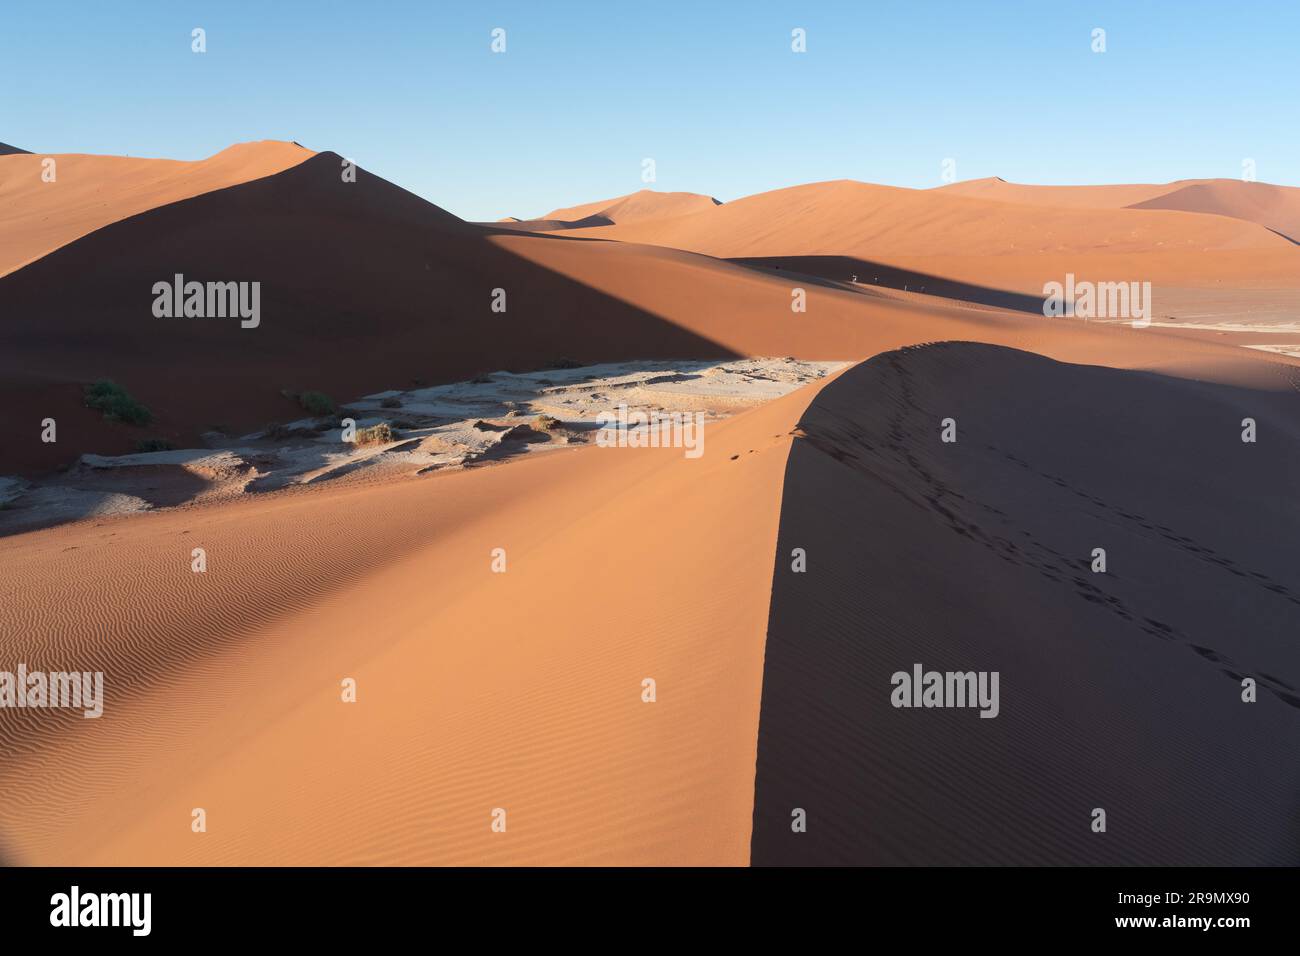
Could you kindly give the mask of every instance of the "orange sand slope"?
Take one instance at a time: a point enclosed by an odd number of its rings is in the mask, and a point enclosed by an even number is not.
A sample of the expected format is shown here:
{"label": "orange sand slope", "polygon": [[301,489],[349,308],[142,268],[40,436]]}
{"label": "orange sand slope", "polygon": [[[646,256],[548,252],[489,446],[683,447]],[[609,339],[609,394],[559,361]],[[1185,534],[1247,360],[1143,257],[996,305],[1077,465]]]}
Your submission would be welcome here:
{"label": "orange sand slope", "polygon": [[703,195],[685,192],[673,192],[663,193],[648,189],[614,199],[603,200],[572,207],[558,209],[538,219],[527,220],[509,217],[498,222],[518,231],[543,232],[638,222],[672,217],[709,209],[721,203],[717,200]]}
{"label": "orange sand slope", "polygon": [[1188,213],[1084,208],[1032,207],[938,192],[904,189],[847,181],[834,181],[771,191],[684,216],[590,230],[589,235],[665,245],[726,257],[807,254],[840,254],[874,258],[883,255],[970,255],[1087,252],[1130,253],[1150,250],[1158,246],[1200,250],[1269,249],[1286,247],[1287,241],[1254,224]]}
{"label": "orange sand slope", "polygon": [[[105,670],[110,703],[99,720],[0,720],[0,841],[18,863],[620,863],[741,864],[746,863],[767,597],[789,433],[810,396],[806,389],[710,428],[704,458],[689,460],[677,449],[582,449],[503,466],[371,489],[260,497],[230,508],[168,513],[99,527],[72,527],[10,540],[0,554],[0,570],[28,596],[5,617],[1,659],[22,655],[32,668],[73,660]],[[189,555],[195,545],[207,548],[209,571],[192,574]],[[341,703],[340,680],[357,679],[358,703]],[[189,832],[194,807],[208,811],[208,833]],[[491,572],[491,551],[506,548],[507,572]],[[507,832],[491,832],[491,811],[507,810]],[[85,576],[103,580],[115,596],[90,593]],[[657,702],[640,699],[645,678],[657,681]],[[78,786],[50,785],[72,771]]]}
{"label": "orange sand slope", "polygon": [[1118,209],[1151,199],[1174,189],[1177,184],[1125,184],[1082,186],[1033,185],[1008,182],[1000,177],[987,177],[982,179],[966,180],[934,188],[933,192],[1004,202],[1043,206],[1100,209]]}
{"label": "orange sand slope", "polygon": [[[1098,187],[1104,194],[1073,198],[1073,190],[1093,187],[1050,187],[1044,202],[1003,201],[998,188],[965,195],[950,189],[912,190],[847,181],[833,181],[771,191],[684,216],[574,230],[569,235],[661,245],[846,281],[856,274],[858,283],[889,284],[875,269],[882,266],[909,271],[909,289],[949,281],[1020,293],[1040,293],[1046,280],[1061,281],[1067,272],[1091,281],[1151,281],[1162,286],[1215,286],[1221,283],[1263,283],[1293,288],[1300,283],[1300,249],[1278,227],[1291,224],[1291,196],[1265,217],[1253,205],[1233,199],[1240,218],[1212,214],[1208,204],[1169,198],[1170,208],[1117,208],[1113,204],[1150,197],[1146,187]],[[839,257],[830,272],[823,257]]]}
{"label": "orange sand slope", "polygon": [[1094,208],[1168,209],[1225,216],[1257,223],[1278,232],[1295,241],[1300,241],[1300,188],[1276,186],[1267,183],[1225,179],[1184,180],[1158,185],[1043,186],[1009,183],[997,177],[965,181],[937,188],[939,192],[991,200],[1042,206]]}
{"label": "orange sand slope", "polygon": [[[844,389],[848,405],[830,416],[831,447],[796,425],[849,371],[709,427],[701,459],[674,449],[579,448],[423,479],[317,486],[7,537],[0,549],[0,663],[105,672],[107,702],[101,719],[48,710],[0,711],[0,854],[16,863],[492,863],[733,864],[751,862],[764,659],[786,495],[817,496],[787,485],[794,456],[818,456],[823,477],[906,441],[933,413],[891,429],[896,412],[978,391],[989,422],[1010,404],[1036,411],[1064,401],[1093,428],[1087,389],[1110,376],[1077,370],[1063,399],[1044,363],[960,366],[921,360],[907,387]],[[1151,271],[1185,282],[1295,275],[1296,246],[1258,223],[1197,211],[1042,206],[853,183],[816,184],[661,218],[631,210],[623,222],[550,234],[472,225],[372,175],[344,184],[329,152],[281,168],[225,188],[175,198],[64,239],[0,280],[1,464],[49,467],[84,451],[122,450],[143,435],[80,407],[84,382],[113,376],[155,411],[164,437],[301,417],[281,388],[325,390],[336,399],[550,361],[781,355],[855,362],[906,347],[953,340],[1003,346],[1063,362],[1125,370],[1121,410],[1169,409],[1170,382],[1267,395],[1279,409],[1300,390],[1300,360],[1162,332],[1075,322],[849,283],[845,267],[883,259],[1005,293],[1081,263]],[[926,609],[1030,605],[1050,624],[1055,593],[1012,575],[961,580],[935,572],[934,549],[948,546],[944,514],[911,514],[883,495],[880,528],[862,505],[898,464],[893,458],[814,501],[851,503],[872,568],[897,574],[894,598],[920,579],[950,590],[918,598]],[[178,271],[199,279],[263,281],[261,325],[152,316],[151,284]],[[1101,440],[1081,451],[1065,434],[1044,442],[1031,462],[1051,477],[1105,465]],[[1199,645],[1297,684],[1285,654],[1249,635]],[[1064,513],[1057,483],[1019,478],[1026,521]],[[1178,587],[1116,567],[1150,606],[1180,600]],[[1181,639],[1173,673],[1200,689],[1204,666]],[[1219,544],[1236,532],[1197,527],[1214,549],[1173,555],[1192,562],[1240,551]],[[932,630],[903,615],[888,639],[933,641]],[[1053,740],[1014,738],[1010,754],[1041,748],[1061,771]],[[1080,669],[1116,666],[1081,635]],[[1184,494],[1158,467],[1140,495]],[[811,669],[847,680],[834,655],[850,645],[836,643]],[[43,415],[59,415],[58,448],[37,443]],[[982,388],[1003,367],[1025,385],[1009,392]],[[817,255],[834,259],[834,276],[803,272]],[[856,579],[844,608],[877,598]],[[958,481],[917,456],[926,480]],[[506,313],[489,309],[496,287],[508,289]],[[81,202],[54,217],[89,223]],[[791,312],[793,288],[807,291],[807,312]],[[207,833],[191,832],[193,809],[207,811]],[[341,701],[343,679],[357,681],[357,703]],[[192,549],[206,550],[207,571],[191,572]],[[1273,777],[1270,808],[1291,793]],[[1207,488],[1193,462],[1181,482]],[[506,572],[492,571],[494,548],[505,548]],[[656,702],[641,700],[646,678],[656,681]],[[491,830],[496,808],[506,812],[506,832]],[[1107,516],[1118,527],[1147,511]],[[1240,420],[1237,398],[1219,408]]]}
{"label": "orange sand slope", "polygon": [[620,224],[674,216],[710,209],[721,204],[718,200],[699,194],[684,192],[671,192],[663,193],[649,189],[643,190],[617,198],[554,210],[541,219],[574,222],[597,217]]}
{"label": "orange sand slope", "polygon": [[[204,160],[191,162],[75,154],[19,154],[0,157],[0,277],[103,226],[159,206],[277,173],[309,158],[313,153],[295,144],[275,141],[236,144]],[[43,179],[48,158],[54,160],[53,181]]]}
{"label": "orange sand slope", "polygon": [[[45,712],[3,715],[0,841],[19,863],[743,863],[749,859],[760,682],[782,483],[792,430],[820,383],[710,429],[703,458],[689,461],[675,449],[584,449],[421,481],[259,496],[234,504],[74,526],[10,538],[0,553],[0,576],[15,583],[0,638],[1,658],[49,669],[69,665],[105,671],[110,703],[98,721]],[[863,307],[856,346],[866,354],[902,342],[978,337],[1064,358],[1289,392],[1300,382],[1299,364],[1157,334],[961,311],[879,325]],[[358,703],[339,701],[340,680],[358,680]],[[189,832],[194,807],[208,812],[208,833]],[[190,572],[193,547],[207,549],[207,573]],[[506,548],[507,573],[491,573],[491,551]],[[507,810],[507,833],[491,832],[491,811]],[[645,677],[659,683],[654,705],[640,700]],[[77,786],[54,785],[72,773]]]}

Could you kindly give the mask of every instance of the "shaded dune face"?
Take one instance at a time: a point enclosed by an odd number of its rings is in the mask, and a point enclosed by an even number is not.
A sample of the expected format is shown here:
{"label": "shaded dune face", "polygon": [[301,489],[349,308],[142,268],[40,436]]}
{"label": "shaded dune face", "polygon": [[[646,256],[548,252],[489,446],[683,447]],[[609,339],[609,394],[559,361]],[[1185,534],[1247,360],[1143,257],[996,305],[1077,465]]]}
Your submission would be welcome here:
{"label": "shaded dune face", "polygon": [[[153,411],[158,422],[151,432],[188,445],[216,424],[237,433],[302,414],[281,391],[321,390],[339,402],[387,388],[460,380],[495,369],[539,368],[560,357],[583,362],[671,357],[726,358],[733,353],[650,310],[578,282],[510,251],[492,230],[471,226],[426,201],[361,170],[355,183],[342,182],[340,156],[323,152],[282,173],[151,210],[74,241],[0,281],[0,399],[11,412],[0,426],[0,473],[49,469],[86,450],[114,454],[130,450],[143,432],[106,423],[82,403],[82,385],[99,378],[113,378]],[[153,316],[153,285],[180,273],[189,281],[261,282],[260,326],[241,329],[239,318],[160,318]],[[686,280],[680,258],[623,253],[602,260],[609,277],[670,287]],[[58,444],[36,441],[33,425],[49,415],[59,422]],[[506,290],[506,312],[492,312],[493,289]],[[722,279],[700,282],[700,292],[726,294]],[[556,243],[568,240],[513,236],[515,242]]]}
{"label": "shaded dune face", "polygon": [[1300,189],[1262,183],[1216,180],[1189,184],[1131,206],[1135,209],[1163,209],[1204,213],[1253,221],[1300,245]]}
{"label": "shaded dune face", "polygon": [[[1300,859],[1295,743],[1300,737],[1300,580],[1293,557],[1300,516],[1293,483],[1300,474],[1300,394],[1269,381],[1232,385],[1075,365],[996,346],[949,342],[883,354],[846,372],[819,393],[800,421],[785,477],[760,712],[752,852],[753,864],[1296,864]],[[920,663],[926,671],[999,671],[1000,714],[982,720],[977,709],[892,707],[892,675]],[[940,442],[940,421],[956,418],[957,443]],[[1256,419],[1259,441],[1241,442],[1242,418]],[[1258,681],[1258,702],[1242,702],[1242,677]],[[807,572],[791,572],[793,548],[807,549]],[[807,833],[791,832],[793,809],[807,811]],[[1107,572],[1092,572],[1092,549],[1106,549]],[[1095,808],[1106,811],[1106,833],[1091,830]]]}
{"label": "shaded dune face", "polygon": [[1159,185],[1147,184],[1086,186],[1041,186],[1009,183],[997,178],[961,182],[937,188],[934,192],[1022,204],[1071,208],[1106,209],[1165,210],[1211,214],[1257,223],[1295,242],[1300,242],[1300,189],[1252,181],[1221,179],[1180,181]]}

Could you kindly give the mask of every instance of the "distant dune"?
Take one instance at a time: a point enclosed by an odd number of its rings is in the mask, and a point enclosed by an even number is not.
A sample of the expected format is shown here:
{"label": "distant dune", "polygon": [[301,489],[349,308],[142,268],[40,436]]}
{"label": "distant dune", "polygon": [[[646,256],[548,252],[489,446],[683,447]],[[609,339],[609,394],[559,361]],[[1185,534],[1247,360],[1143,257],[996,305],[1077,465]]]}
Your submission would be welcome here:
{"label": "distant dune", "polygon": [[659,192],[649,189],[645,189],[614,199],[554,210],[542,218],[552,220],[575,221],[597,217],[605,218],[616,225],[652,219],[665,218],[709,209],[722,204],[714,198],[689,192]]}
{"label": "distant dune", "polygon": [[[190,162],[76,154],[12,155],[0,161],[0,277],[102,227],[156,207],[280,172],[311,157],[312,153],[295,144],[273,141],[237,144],[204,160]],[[54,160],[53,182],[43,177],[48,159]]]}
{"label": "distant dune", "polygon": [[1275,186],[1270,184],[1229,180],[1214,180],[1209,182],[1192,183],[1132,206],[1137,209],[1169,209],[1226,216],[1258,223],[1300,244],[1300,188]]}
{"label": "distant dune", "polygon": [[29,151],[4,143],[0,143],[0,155],[27,154]]}
{"label": "distant dune", "polygon": [[[779,189],[682,216],[577,229],[569,235],[660,245],[843,282],[888,285],[890,276],[902,276],[909,292],[959,284],[1025,295],[1040,294],[1047,281],[1061,281],[1068,272],[1085,281],[1150,281],[1163,289],[1253,283],[1290,289],[1300,288],[1300,248],[1274,229],[1251,221],[1183,210],[1111,208],[1108,203],[1144,196],[1144,187],[1120,187],[1108,200],[1076,197],[1067,205],[1014,202],[968,196],[946,190],[911,190],[844,180]],[[1161,294],[1161,303],[1172,312],[1195,311],[1195,296]]]}
{"label": "distant dune", "polygon": [[582,234],[689,249],[720,257],[747,257],[840,254],[868,260],[924,256],[1028,256],[1106,253],[1112,255],[1149,252],[1162,246],[1166,251],[1223,251],[1250,249],[1265,252],[1286,248],[1286,240],[1254,224],[1192,214],[1099,208],[1031,206],[930,191],[911,190],[844,181],[793,187],[755,195],[701,212],[675,217],[583,230]]}
{"label": "distant dune", "polygon": [[999,177],[989,177],[981,179],[966,180],[934,188],[933,192],[1004,202],[1069,208],[1114,209],[1126,207],[1155,197],[1176,188],[1176,184],[1127,184],[1076,186],[1032,185],[1011,183]]}
{"label": "distant dune", "polygon": [[501,222],[511,222],[522,230],[543,232],[641,222],[672,217],[709,209],[722,203],[712,197],[686,192],[661,192],[646,189],[624,196],[556,210],[536,220],[523,220],[512,217]]}
{"label": "distant dune", "polygon": [[1231,179],[1187,180],[1158,185],[1045,186],[1015,184],[993,177],[985,179],[965,181],[937,188],[936,192],[1031,205],[1085,208],[1105,208],[1164,209],[1226,216],[1259,224],[1300,242],[1300,188]]}

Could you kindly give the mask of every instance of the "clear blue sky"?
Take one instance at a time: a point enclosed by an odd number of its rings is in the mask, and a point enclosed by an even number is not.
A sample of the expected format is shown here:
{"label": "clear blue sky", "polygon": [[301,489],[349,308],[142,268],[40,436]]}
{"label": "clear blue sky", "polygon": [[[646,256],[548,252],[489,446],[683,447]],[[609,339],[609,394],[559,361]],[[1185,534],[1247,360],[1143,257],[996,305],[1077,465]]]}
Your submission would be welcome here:
{"label": "clear blue sky", "polygon": [[[620,195],[641,188],[641,159],[656,160],[658,189],[703,192],[725,200],[781,186],[842,177],[918,188],[940,184],[941,161],[953,157],[958,179],[997,175],[1020,182],[1101,183],[1240,176],[1243,158],[1255,159],[1260,180],[1300,185],[1300,2],[1041,1],[1037,2],[829,2],[624,2],[377,0],[342,2],[136,0],[51,2],[0,2],[0,140],[38,152],[85,152],[195,159],[252,138],[295,139],[314,149],[331,149],[467,219],[539,215],[554,207]],[[190,52],[192,28],[207,29],[207,53]],[[791,53],[790,32],[806,28],[808,53]],[[506,29],[507,53],[489,52],[493,27]],[[1107,53],[1090,49],[1093,27],[1106,29]]]}

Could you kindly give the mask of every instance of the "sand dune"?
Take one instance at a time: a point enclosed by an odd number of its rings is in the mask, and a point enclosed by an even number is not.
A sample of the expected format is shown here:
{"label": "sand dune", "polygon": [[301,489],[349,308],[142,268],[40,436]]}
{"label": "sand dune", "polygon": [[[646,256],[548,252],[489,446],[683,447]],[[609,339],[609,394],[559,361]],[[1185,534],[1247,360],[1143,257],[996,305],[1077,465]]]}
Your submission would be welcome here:
{"label": "sand dune", "polygon": [[1281,187],[1263,183],[1228,180],[1213,180],[1207,182],[1191,183],[1131,206],[1135,209],[1169,209],[1226,216],[1258,223],[1284,236],[1294,242],[1300,243],[1300,188]]}
{"label": "sand dune", "polygon": [[966,180],[933,188],[935,192],[1003,202],[1069,208],[1116,209],[1130,206],[1159,196],[1176,188],[1178,184],[1125,184],[1078,186],[1036,185],[1012,183],[998,177],[989,177],[981,179]]}
{"label": "sand dune", "polygon": [[[0,159],[0,191],[13,189],[21,216],[0,223],[13,271],[0,277],[0,508],[15,500],[11,476],[130,450],[144,436],[172,439],[184,450],[81,461],[84,521],[4,538],[0,661],[105,672],[107,702],[95,721],[61,710],[0,711],[0,844],[14,863],[197,864],[1294,863],[1300,672],[1293,636],[1300,591],[1289,556],[1300,520],[1291,486],[1300,467],[1300,359],[1189,331],[1044,319],[1033,295],[1060,274],[1159,281],[1263,308],[1296,282],[1296,245],[1248,216],[1285,207],[1241,192],[1077,195],[1046,204],[959,192],[822,182],[715,206],[707,196],[646,193],[552,212],[546,223],[471,224],[364,171],[344,182],[340,156],[254,143],[196,165],[64,156],[83,181],[51,200],[5,176],[40,157]],[[686,409],[771,399],[709,425],[702,458],[675,449],[579,447],[491,457],[511,410],[581,424],[620,395],[651,403],[664,388]],[[418,443],[340,462],[325,441],[275,473],[267,446],[204,448],[209,429],[261,443],[267,423],[303,420],[305,390],[321,391],[368,417],[407,407]],[[918,662],[927,668],[999,670],[1001,714],[891,708],[889,676]],[[152,286],[179,273],[195,281],[260,282],[260,319],[155,317]],[[118,381],[156,413],[147,429],[111,422],[83,405],[82,386],[104,376]],[[150,513],[94,517],[130,506],[113,495],[161,506]],[[1259,704],[1240,703],[1240,676],[1259,680]],[[960,442],[940,444],[938,421],[956,417]],[[58,418],[58,444],[38,441],[43,417]],[[1166,198],[1191,209],[1110,208]],[[1108,834],[1089,832],[1094,806],[1108,810]],[[1109,550],[1105,576],[1087,566],[1094,546]],[[1259,421],[1259,443],[1239,441],[1245,416]],[[808,811],[808,833],[790,832],[794,807]],[[807,573],[790,572],[793,548],[808,550]],[[190,831],[193,808],[207,810],[207,833]],[[357,703],[339,699],[343,679],[357,680]]]}
{"label": "sand dune", "polygon": [[[801,420],[786,474],[764,674],[753,844],[754,864],[1297,864],[1295,804],[1300,768],[1290,756],[1300,728],[1300,657],[1292,637],[1300,606],[1300,580],[1289,557],[1300,515],[1289,477],[1300,467],[1300,392],[1277,389],[1266,366],[1241,365],[1232,385],[1058,363],[1027,353],[967,343],[946,343],[882,355],[841,375],[818,394]],[[891,676],[920,662],[927,671],[1000,671],[1000,713],[982,720],[975,709],[903,709],[890,706]],[[1249,414],[1269,437],[1255,445],[1241,443],[1239,421]],[[1259,703],[1241,702],[1243,675],[1259,681]],[[789,555],[796,546],[807,550],[808,572],[791,573]],[[940,443],[940,419],[955,416],[958,442]],[[1107,574],[1090,570],[1095,546],[1107,549]],[[791,810],[807,811],[808,832],[791,832]],[[1108,813],[1107,833],[1089,829],[1096,806]]]}
{"label": "sand dune", "polygon": [[[1073,271],[1082,279],[1147,278],[1161,283],[1268,277],[1294,284],[1300,248],[1263,227],[1218,216],[1156,210],[1046,209],[848,182],[796,187],[717,206],[702,212],[536,236],[468,223],[364,171],[356,183],[343,182],[336,154],[322,153],[274,172],[308,154],[292,144],[247,144],[197,164],[71,156],[58,184],[15,185],[21,217],[1,231],[14,263],[38,248],[48,253],[0,280],[0,397],[19,412],[0,425],[1,473],[35,473],[72,461],[79,452],[122,454],[151,436],[189,447],[211,428],[237,434],[298,416],[294,402],[282,394],[315,390],[342,402],[387,388],[463,380],[485,371],[533,369],[565,358],[585,363],[650,358],[698,359],[787,354],[810,359],[862,359],[859,286],[895,283],[921,291],[1031,311],[1044,282]],[[153,285],[179,274],[197,281],[261,282],[263,317],[255,330],[221,319],[159,319],[152,314]],[[83,407],[82,388],[100,377],[114,379],[152,410],[157,420],[148,430],[115,424]],[[879,296],[869,305],[884,325],[912,321],[920,304]],[[47,207],[34,199],[42,185],[59,190],[46,236],[19,227]],[[33,441],[27,422],[54,416],[67,438],[54,445]],[[120,167],[113,204],[100,207],[92,199],[100,181]],[[665,197],[643,192],[613,204],[616,211],[655,206]],[[791,289],[807,288],[810,306],[802,321],[790,312]],[[663,246],[747,260],[744,268]],[[39,156],[6,157],[0,170],[39,162]],[[507,312],[492,312],[494,289],[506,290]],[[75,231],[125,215],[71,242]],[[635,240],[616,243],[574,241],[595,236]]]}
{"label": "sand dune", "polygon": [[[705,359],[763,355],[852,360],[907,342],[911,326],[937,307],[893,300],[659,247],[516,234],[469,224],[363,170],[355,184],[341,181],[338,156],[324,152],[280,173],[150,210],[84,236],[1,280],[0,395],[18,413],[0,422],[1,474],[34,473],[73,461],[81,453],[119,454],[133,451],[142,438],[160,437],[179,447],[194,447],[209,429],[236,434],[301,417],[301,408],[284,392],[321,391],[341,403],[380,390],[466,380],[486,371],[541,369],[562,359],[584,363],[652,358]],[[197,281],[260,281],[261,324],[245,330],[237,319],[160,319],[152,314],[153,285],[178,273]],[[114,379],[154,412],[156,422],[145,428],[114,424],[83,405],[82,387],[100,378]],[[59,423],[59,443],[45,445],[29,425],[50,416]],[[791,312],[792,289],[806,288],[808,311]],[[506,291],[506,312],[492,311],[493,289]],[[971,319],[951,311],[954,331]],[[77,274],[75,285],[57,278]]]}
{"label": "sand dune", "polygon": [[721,203],[717,200],[703,195],[685,192],[661,193],[647,188],[635,193],[613,199],[603,200],[572,207],[557,209],[538,219],[521,219],[509,216],[497,223],[515,231],[538,232],[550,232],[631,223],[672,217],[712,208]]}
{"label": "sand dune", "polygon": [[[198,162],[71,154],[9,156],[0,162],[0,277],[82,236],[146,210],[277,173],[309,158],[313,153],[295,144],[276,141],[238,144]],[[45,160],[54,160],[53,181],[44,180]]]}
{"label": "sand dune", "polygon": [[[1004,201],[985,197],[1002,192],[1001,188],[977,190],[970,197],[950,188],[914,191],[845,180],[781,189],[737,200],[711,210],[666,219],[574,230],[570,235],[662,245],[845,282],[884,284],[890,275],[908,274],[908,291],[953,283],[1020,295],[1039,295],[1045,283],[1072,273],[1084,281],[1148,281],[1173,293],[1160,296],[1172,309],[1186,311],[1197,305],[1197,295],[1182,290],[1258,284],[1292,290],[1300,273],[1300,249],[1272,227],[1195,210],[1111,208],[1147,195],[1145,187],[1014,187],[1025,192],[1045,190],[1045,199],[1076,196],[1074,190],[1100,189],[1057,204]],[[821,271],[831,261],[838,263],[834,274]]]}
{"label": "sand dune", "polygon": [[615,225],[688,214],[693,212],[709,210],[722,203],[712,197],[688,192],[660,192],[650,189],[644,189],[621,197],[554,210],[541,218],[545,220],[576,222],[597,218],[604,219]]}
{"label": "sand dune", "polygon": [[1149,184],[1079,186],[1041,186],[1009,183],[997,177],[961,182],[939,187],[934,191],[998,201],[1051,207],[1162,209],[1226,216],[1263,225],[1293,240],[1300,236],[1300,189],[1257,182],[1230,179],[1184,180],[1159,185]]}
{"label": "sand dune", "polygon": [[[698,462],[673,449],[582,449],[412,482],[279,493],[230,504],[72,526],[10,538],[0,555],[4,578],[15,582],[2,645],[34,666],[70,659],[106,671],[114,703],[101,720],[6,715],[0,835],[23,862],[744,863],[774,861],[751,821],[768,794],[758,720],[769,589],[789,538],[777,539],[777,518],[802,500],[841,530],[874,498],[855,470],[849,483],[809,486],[796,466],[819,435],[805,411],[820,383],[718,425]],[[1079,361],[1163,370],[1178,379],[1250,383],[1249,407],[1290,442],[1281,419],[1300,382],[1299,362],[1254,359],[1241,350],[1141,332],[955,310],[949,316],[899,310],[886,319],[865,308],[851,337],[830,323],[802,327],[849,348],[979,335]],[[867,542],[852,561],[889,561],[900,600],[907,580],[935,581],[925,606],[952,607],[967,579],[943,574],[926,534],[947,541],[940,515],[914,545],[880,528],[915,520],[909,510],[881,500]],[[1192,561],[1225,555],[1281,583],[1285,570],[1239,559],[1240,543],[1164,515],[1155,518],[1209,552]],[[1263,632],[1249,645],[1204,645],[1294,685],[1290,661]],[[995,393],[1028,409],[1060,410],[1064,397],[1094,392],[1057,385],[1052,373]],[[849,391],[852,406],[833,419],[853,437],[845,451],[860,458],[861,429],[898,406],[898,397],[865,405]],[[1181,629],[1162,583],[1142,578],[1125,605]],[[824,820],[841,779],[811,775],[799,796]],[[1189,627],[1174,666],[1222,681],[1189,647],[1201,638]],[[939,369],[914,386],[968,393],[970,380]],[[766,651],[773,662],[790,637],[777,599]],[[1147,407],[1146,385],[1113,399],[1127,410]],[[188,567],[193,546],[206,547],[210,570],[197,576]],[[339,680],[359,680],[359,704],[339,703]],[[186,830],[193,806],[209,811],[207,835]],[[493,547],[507,547],[508,573],[489,571]],[[641,679],[658,680],[658,702],[640,702]],[[611,527],[637,541],[637,548],[609,548]],[[490,832],[495,807],[508,810],[507,834]],[[1081,661],[1109,666],[1079,634]],[[845,540],[814,538],[814,561]],[[48,786],[75,765],[79,787]],[[841,860],[860,845],[848,843],[822,859]],[[1259,851],[1259,841],[1246,841],[1232,860]],[[1023,458],[1055,475],[1055,459]],[[1281,483],[1289,465],[1279,458],[1271,480]],[[1028,607],[1051,598],[1029,588]],[[1008,591],[976,587],[980,600]],[[801,644],[819,669],[820,650]],[[1120,496],[1120,508],[1148,507]],[[782,498],[782,475],[796,490]],[[1133,573],[1117,559],[1117,579]]]}
{"label": "sand dune", "polygon": [[0,155],[27,154],[29,151],[4,143],[0,143]]}
{"label": "sand dune", "polygon": [[907,256],[984,255],[1105,252],[1119,254],[1149,251],[1158,244],[1195,250],[1274,249],[1287,242],[1257,225],[1189,214],[1088,208],[1028,207],[930,191],[909,190],[849,181],[838,181],[793,187],[760,194],[686,216],[589,230],[589,234],[695,250],[720,257],[837,254],[872,259]]}
{"label": "sand dune", "polygon": [[[396,485],[260,497],[224,508],[167,513],[13,538],[0,553],[0,568],[17,589],[0,641],[6,660],[20,651],[32,666],[74,659],[105,672],[109,703],[101,719],[0,720],[0,835],[20,863],[744,863],[748,857],[764,621],[789,433],[810,396],[806,389],[717,425],[699,461],[675,449],[585,449]],[[199,576],[188,568],[191,547],[206,547],[210,570]],[[340,680],[358,680],[358,703],[340,703]],[[208,833],[189,832],[193,807],[208,811]],[[507,572],[491,573],[491,550],[506,548]],[[635,548],[610,547],[610,528],[638,542]],[[497,806],[507,810],[507,832],[489,829]],[[657,681],[657,702],[641,702],[644,678]],[[78,787],[49,786],[75,766]]]}
{"label": "sand dune", "polygon": [[[140,438],[155,434],[188,446],[213,426],[235,433],[297,416],[300,410],[280,392],[317,390],[341,401],[394,386],[464,380],[484,371],[539,368],[557,360],[600,361],[640,358],[721,358],[727,351],[683,328],[655,305],[662,293],[690,281],[697,295],[714,296],[723,310],[734,309],[733,278],[741,290],[767,282],[740,269],[698,269],[693,256],[621,249],[599,257],[611,283],[644,284],[644,296],[611,298],[548,268],[543,252],[535,265],[515,254],[515,244],[561,241],[505,235],[465,224],[448,213],[363,171],[355,184],[341,181],[338,155],[319,154],[279,174],[155,208],[95,231],[0,280],[1,390],[8,405],[24,411],[5,426],[2,473],[65,464],[72,452],[129,452]],[[238,319],[159,319],[152,314],[154,284],[177,274],[199,281],[261,282],[260,326],[242,329]],[[111,425],[82,406],[81,387],[99,378],[112,378],[156,413],[157,423],[149,431]],[[25,422],[53,416],[68,433],[56,446],[31,442]],[[506,313],[491,310],[496,288],[507,291]],[[789,295],[772,282],[773,302]],[[57,280],[75,273],[75,285]]]}

